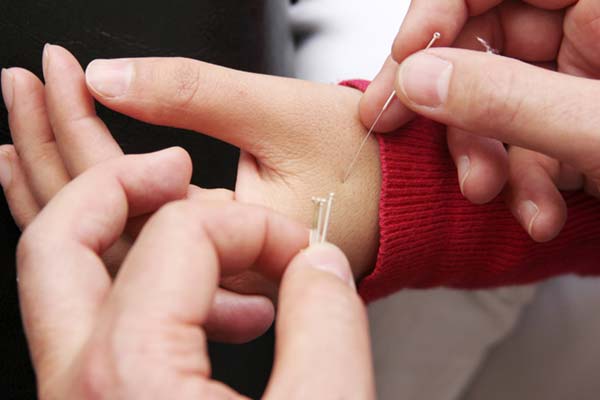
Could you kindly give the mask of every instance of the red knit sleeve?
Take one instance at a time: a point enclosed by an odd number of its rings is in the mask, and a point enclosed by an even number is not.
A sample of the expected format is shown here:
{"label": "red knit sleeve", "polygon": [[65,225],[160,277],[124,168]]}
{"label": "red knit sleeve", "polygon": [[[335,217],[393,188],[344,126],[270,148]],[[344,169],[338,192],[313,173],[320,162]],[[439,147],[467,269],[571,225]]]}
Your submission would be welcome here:
{"label": "red knit sleeve", "polygon": [[[442,286],[473,289],[530,283],[561,274],[574,273],[582,275],[600,274],[600,201],[580,192],[564,193],[568,208],[568,222],[559,236],[551,242],[540,244],[534,242],[517,222],[502,200],[498,199],[487,205],[475,205],[467,201],[460,192],[455,168],[447,147],[444,127],[421,117],[392,134],[378,135],[382,174],[382,187],[379,212],[380,241],[376,265],[372,273],[362,280],[359,289],[365,301],[372,301],[404,288],[425,288]],[[367,81],[349,81],[342,84],[362,90],[369,86]]]}

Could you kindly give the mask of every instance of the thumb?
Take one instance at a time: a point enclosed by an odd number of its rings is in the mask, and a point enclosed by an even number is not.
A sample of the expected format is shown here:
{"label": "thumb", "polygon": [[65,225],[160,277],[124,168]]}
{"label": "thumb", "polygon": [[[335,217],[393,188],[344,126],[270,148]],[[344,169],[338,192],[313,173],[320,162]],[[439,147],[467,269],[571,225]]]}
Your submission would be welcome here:
{"label": "thumb", "polygon": [[[305,116],[320,112],[324,104],[322,86],[296,80],[238,71],[186,58],[134,58],[111,60],[95,60],[86,69],[86,83],[95,98],[108,108],[148,123],[186,129],[206,134],[247,151],[258,157],[273,153],[272,149],[292,149],[297,152],[297,148],[306,137]],[[310,109],[298,112],[298,104],[310,105]]]}
{"label": "thumb", "polygon": [[600,136],[597,130],[600,120],[600,106],[596,100],[600,85],[598,81],[570,76],[536,67],[513,59],[472,51],[442,48],[420,52],[406,59],[399,68],[396,80],[396,87],[400,100],[415,112],[444,124],[498,139],[503,142],[537,151],[571,164],[581,170],[588,173],[600,170]]}
{"label": "thumb", "polygon": [[365,309],[355,290],[348,261],[342,252],[330,243],[312,246],[292,260],[283,277],[280,290],[278,318],[276,325],[276,353],[273,372],[265,399],[346,398],[374,399],[372,368],[367,320]]}

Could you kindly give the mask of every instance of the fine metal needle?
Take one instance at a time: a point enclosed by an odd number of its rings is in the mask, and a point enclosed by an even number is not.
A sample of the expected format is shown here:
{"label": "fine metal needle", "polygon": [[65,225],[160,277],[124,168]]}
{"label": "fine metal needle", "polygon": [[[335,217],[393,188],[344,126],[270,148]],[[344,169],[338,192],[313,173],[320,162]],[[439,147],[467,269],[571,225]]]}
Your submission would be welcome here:
{"label": "fine metal needle", "polygon": [[[357,161],[360,154],[363,148],[367,142],[377,125],[379,121],[397,94],[396,90],[393,90],[389,97],[370,128],[368,132],[361,143],[346,172],[342,180],[342,183],[345,183],[349,177],[353,167]],[[440,32],[435,32],[432,38],[424,50],[426,50],[433,46],[435,43],[441,36]]]}

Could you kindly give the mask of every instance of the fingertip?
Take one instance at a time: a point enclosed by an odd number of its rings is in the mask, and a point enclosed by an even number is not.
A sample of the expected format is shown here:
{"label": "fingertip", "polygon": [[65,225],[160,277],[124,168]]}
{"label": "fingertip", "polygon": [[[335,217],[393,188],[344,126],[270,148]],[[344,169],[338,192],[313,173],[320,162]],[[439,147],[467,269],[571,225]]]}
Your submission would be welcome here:
{"label": "fingertip", "polygon": [[[288,393],[302,393],[302,398],[322,398],[324,394],[334,393],[340,398],[373,398],[373,374],[364,366],[372,364],[368,332],[368,321],[365,307],[357,294],[347,286],[351,283],[340,284],[344,280],[338,273],[349,270],[348,263],[341,251],[330,244],[319,244],[311,247],[295,258],[286,273],[280,289],[278,318],[276,324],[277,349],[275,362],[274,377],[267,390],[267,398],[285,398]],[[330,371],[324,380],[322,371]],[[315,266],[330,265],[326,270]],[[321,369],[315,370],[315,365],[319,365]]]}
{"label": "fingertip", "polygon": [[[56,77],[69,76],[73,73],[77,72],[82,74],[83,71],[79,63],[73,54],[64,47],[48,43],[44,46],[42,60],[44,76],[47,81],[55,77],[51,74],[60,72]],[[69,69],[68,74],[63,70]]]}
{"label": "fingertip", "polygon": [[470,201],[475,204],[485,204],[490,202],[496,198],[502,191],[506,184],[508,177],[508,173],[506,164],[499,163],[492,160],[478,160],[476,157],[468,173],[461,176],[459,171],[459,176],[461,184],[461,190],[464,196]]}
{"label": "fingertip", "polygon": [[533,240],[541,243],[551,241],[559,235],[567,220],[567,207],[563,196],[559,191],[556,184],[558,179],[560,167],[560,162],[538,153],[514,146],[509,149],[510,167],[509,189],[506,193],[506,200],[513,214]]}
{"label": "fingertip", "polygon": [[354,279],[349,262],[345,254],[335,245],[328,243],[323,243],[311,246],[297,255],[290,263],[288,270],[295,272],[305,270],[308,268],[334,276],[355,290]]}
{"label": "fingertip", "polygon": [[[40,79],[35,74],[25,69],[16,67],[8,70],[10,80],[10,84],[5,90],[11,89],[10,99],[10,110],[14,119],[10,119],[20,124],[23,115],[38,112],[45,109],[44,92],[44,86]],[[14,140],[17,129],[11,126],[11,134]]]}
{"label": "fingertip", "polygon": [[172,159],[180,168],[192,171],[192,160],[190,155],[187,150],[180,146],[174,146],[169,148],[162,150],[158,153],[163,153],[163,156]]}
{"label": "fingertip", "polygon": [[563,198],[555,198],[551,194],[545,195],[538,193],[534,200],[524,199],[514,202],[511,207],[513,214],[524,229],[535,242],[542,243],[548,242],[554,239],[559,235],[567,220],[567,209],[566,204]]}
{"label": "fingertip", "polygon": [[508,155],[502,143],[496,140],[481,137],[453,128],[448,128],[448,145],[456,165],[461,192],[468,200],[475,204],[485,204],[493,200],[500,194],[507,183],[509,174]]}
{"label": "fingertip", "polygon": [[129,207],[128,212],[130,218],[153,212],[167,203],[186,198],[191,176],[191,162],[186,152],[180,148],[170,148],[153,153],[119,156],[98,164],[87,170],[73,181],[79,184],[76,190],[83,192],[95,183],[96,190],[112,190],[115,180],[125,193],[128,200]]}
{"label": "fingertip", "polygon": [[255,339],[263,335],[271,326],[275,318],[275,309],[273,303],[266,297],[254,295],[243,295],[220,289],[215,297],[211,310],[204,326],[207,335],[210,340],[224,343],[239,344],[246,343]]}
{"label": "fingertip", "polygon": [[[390,58],[388,58],[381,70],[371,83],[361,98],[359,109],[359,115],[362,123],[367,129],[371,128],[381,113],[394,90],[394,83],[396,72],[398,65]],[[374,131],[385,133],[393,131],[397,129],[414,117],[414,113],[404,106],[397,98],[393,98],[392,101],[381,116],[375,127]]]}
{"label": "fingertip", "polygon": [[4,67],[1,71],[1,82],[2,94],[5,106],[7,111],[10,112],[12,107],[13,100],[14,94],[14,79],[12,74],[11,69],[4,69]]}
{"label": "fingertip", "polygon": [[[26,91],[38,89],[43,86],[41,80],[33,73],[26,69],[18,67],[14,67],[7,70],[10,74],[12,79],[13,89],[14,92],[21,91]],[[15,95],[16,98],[16,92]]]}
{"label": "fingertip", "polygon": [[151,163],[154,177],[152,181],[165,185],[172,186],[183,198],[187,194],[189,184],[191,180],[193,166],[191,157],[187,151],[181,147],[176,146],[145,155]]}
{"label": "fingertip", "polygon": [[[395,131],[414,118],[415,114],[404,106],[397,98],[394,98],[386,110],[385,110],[374,128],[374,132],[381,133],[390,133]],[[366,129],[370,129],[372,127],[383,108],[384,103],[390,96],[391,92],[385,96],[383,102],[366,98],[366,93],[361,99],[360,119]]]}
{"label": "fingertip", "polygon": [[527,225],[526,229],[533,240],[540,243],[548,242],[554,239],[559,235],[567,220],[567,209],[564,201],[557,202],[547,198],[539,207],[538,211]]}

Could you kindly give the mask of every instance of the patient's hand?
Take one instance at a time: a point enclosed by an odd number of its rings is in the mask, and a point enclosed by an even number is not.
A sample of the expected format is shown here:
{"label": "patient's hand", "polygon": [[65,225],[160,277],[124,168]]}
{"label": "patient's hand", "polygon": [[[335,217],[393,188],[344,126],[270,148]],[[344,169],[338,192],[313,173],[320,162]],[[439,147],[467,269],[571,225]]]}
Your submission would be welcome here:
{"label": "patient's hand", "polygon": [[378,199],[380,187],[380,167],[377,142],[373,138],[366,147],[348,182],[342,183],[343,174],[366,132],[358,117],[359,92],[347,88],[236,71],[188,59],[174,58],[150,58],[92,62],[86,72],[88,86],[98,101],[111,109],[150,123],[188,129],[204,133],[232,144],[243,149],[234,196],[239,201],[267,205],[309,225],[311,215],[311,197],[335,192],[335,203],[331,225],[331,241],[340,246],[349,257],[356,277],[363,275],[373,266],[376,256]]}
{"label": "patient's hand", "polygon": [[[99,92],[120,87],[97,83],[98,62],[88,72],[88,82],[96,85],[95,96],[107,106],[147,122],[196,130],[239,146],[242,150],[235,193],[224,191],[212,192],[190,187],[193,195],[226,198],[273,207],[308,226],[311,212],[311,197],[337,193],[328,238],[348,254],[356,277],[364,276],[375,263],[378,239],[377,219],[380,179],[378,148],[374,138],[368,143],[348,182],[341,184],[342,175],[365,133],[356,113],[361,94],[348,88],[245,73],[186,59],[139,59],[128,62],[116,61],[133,73],[127,93],[117,97],[105,97]],[[17,224],[24,229],[56,193],[73,178],[102,161],[122,155],[122,151],[100,119],[96,116],[92,99],[86,87],[83,72],[74,57],[59,46],[47,46],[44,55],[45,87],[32,73],[15,67],[3,73],[3,90],[9,114],[14,146],[3,146],[0,151],[11,164],[12,176],[9,183],[3,182],[6,197]],[[236,297],[234,292],[222,291],[213,310],[214,323],[207,328],[213,338],[230,341],[244,341],[259,334],[270,325],[273,317],[272,305],[259,296]],[[224,281],[223,286],[241,293],[272,294],[275,289],[251,275]],[[128,240],[122,239],[107,257],[118,267],[128,247]],[[232,304],[237,312],[230,312]]]}

